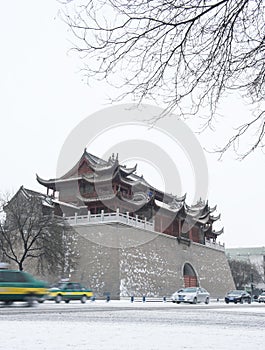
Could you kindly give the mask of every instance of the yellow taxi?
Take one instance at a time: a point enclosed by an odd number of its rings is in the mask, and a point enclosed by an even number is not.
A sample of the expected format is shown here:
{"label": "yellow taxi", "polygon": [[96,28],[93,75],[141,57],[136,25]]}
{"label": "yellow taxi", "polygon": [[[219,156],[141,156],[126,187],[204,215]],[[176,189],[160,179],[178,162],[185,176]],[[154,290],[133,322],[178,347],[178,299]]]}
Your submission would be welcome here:
{"label": "yellow taxi", "polygon": [[48,286],[46,282],[39,280],[35,278],[30,274],[26,272],[17,270],[11,270],[4,268],[0,268],[0,301],[7,305],[10,305],[14,302],[26,302],[28,306],[32,306],[34,302],[40,299],[45,298],[48,292]]}
{"label": "yellow taxi", "polygon": [[84,303],[93,296],[93,292],[91,290],[84,287],[79,283],[75,282],[60,282],[50,287],[49,292],[47,299],[49,300],[53,300],[57,303],[63,302],[68,303],[72,300],[80,300],[82,304],[83,303]]}

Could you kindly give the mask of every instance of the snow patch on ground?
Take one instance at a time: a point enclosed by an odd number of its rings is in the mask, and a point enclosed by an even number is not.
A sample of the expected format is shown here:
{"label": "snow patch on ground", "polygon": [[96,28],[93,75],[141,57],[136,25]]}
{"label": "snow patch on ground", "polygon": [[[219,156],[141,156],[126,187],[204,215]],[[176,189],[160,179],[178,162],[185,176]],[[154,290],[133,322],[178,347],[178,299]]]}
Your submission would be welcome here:
{"label": "snow patch on ground", "polygon": [[[265,340],[264,325],[265,308],[261,306],[236,305],[219,308],[200,308],[195,305],[188,309],[178,305],[172,309],[172,303],[131,303],[127,301],[111,302],[99,301],[82,305],[74,302],[68,305],[63,304],[45,303],[33,309],[33,313],[25,313],[25,308],[21,307],[9,309],[0,309],[0,349],[33,350],[37,349],[46,350],[65,350],[69,349],[88,350],[164,350],[201,349],[226,350],[234,349],[247,350],[252,349],[259,350],[264,349]],[[48,313],[56,308],[55,313]],[[138,309],[130,309],[136,305]],[[10,315],[14,314],[14,318]]]}
{"label": "snow patch on ground", "polygon": [[15,321],[10,322],[1,323],[1,340],[0,349],[10,349],[29,350],[33,349],[52,350],[61,350],[74,348],[80,350],[93,350],[97,349],[106,350],[124,349],[137,350],[150,349],[154,350],[169,349],[231,349],[234,347],[244,350],[249,350],[250,346],[255,349],[264,349],[264,336],[260,336],[260,330],[252,330],[245,332],[241,329],[212,327],[214,326],[193,326],[165,325],[153,324],[145,327],[143,324],[128,323],[124,324],[116,323],[109,324],[104,322],[95,324],[82,322],[75,323],[69,322],[60,323],[52,322],[36,322],[32,321],[23,323]]}

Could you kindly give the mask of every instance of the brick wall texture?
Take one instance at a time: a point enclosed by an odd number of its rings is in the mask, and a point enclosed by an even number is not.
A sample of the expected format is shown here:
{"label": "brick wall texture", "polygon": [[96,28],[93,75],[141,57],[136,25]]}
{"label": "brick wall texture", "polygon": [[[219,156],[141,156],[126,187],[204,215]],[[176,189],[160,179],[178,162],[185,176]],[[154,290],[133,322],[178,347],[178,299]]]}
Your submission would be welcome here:
{"label": "brick wall texture", "polygon": [[154,232],[149,232],[117,223],[107,224],[84,225],[75,227],[78,233],[79,256],[78,265],[71,278],[80,281],[85,285],[93,289],[97,297],[103,297],[109,293],[113,299],[129,296],[141,296],[168,297],[175,291],[184,286],[183,270],[186,263],[191,265],[197,276],[198,284],[208,290],[213,298],[223,298],[227,291],[235,288],[229,266],[224,251],[218,250],[198,244],[192,243],[188,245],[178,242],[176,238]]}

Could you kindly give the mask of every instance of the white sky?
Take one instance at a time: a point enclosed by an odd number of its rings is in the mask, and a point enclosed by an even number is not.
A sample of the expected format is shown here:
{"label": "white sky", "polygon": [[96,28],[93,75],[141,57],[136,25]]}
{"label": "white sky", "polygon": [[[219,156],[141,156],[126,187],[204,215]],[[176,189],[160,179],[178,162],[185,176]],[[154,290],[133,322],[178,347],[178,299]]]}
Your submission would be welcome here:
{"label": "white sky", "polygon": [[[57,160],[63,143],[70,132],[81,120],[106,106],[110,87],[105,85],[89,87],[84,83],[78,70],[83,66],[76,56],[66,53],[71,46],[66,26],[57,16],[60,4],[54,0],[28,0],[22,1],[14,0],[1,3],[0,20],[1,54],[0,77],[0,98],[1,126],[0,149],[1,161],[0,192],[10,191],[14,192],[22,185],[31,189],[44,190],[35,180],[35,172],[45,179],[55,177]],[[265,189],[264,184],[264,154],[256,152],[242,162],[236,161],[231,153],[227,154],[222,162],[218,162],[216,154],[206,154],[209,172],[209,201],[211,206],[217,205],[222,217],[222,224],[226,229],[220,240],[225,242],[227,247],[265,246],[263,222]],[[228,117],[239,118],[243,115],[247,115],[246,107],[239,101],[227,100],[222,111]],[[222,139],[225,130],[220,122],[216,133],[209,133],[198,136],[203,146],[215,146],[216,142]],[[140,171],[139,175],[143,174],[148,181],[153,184],[149,174]],[[189,188],[183,190],[189,193]]]}

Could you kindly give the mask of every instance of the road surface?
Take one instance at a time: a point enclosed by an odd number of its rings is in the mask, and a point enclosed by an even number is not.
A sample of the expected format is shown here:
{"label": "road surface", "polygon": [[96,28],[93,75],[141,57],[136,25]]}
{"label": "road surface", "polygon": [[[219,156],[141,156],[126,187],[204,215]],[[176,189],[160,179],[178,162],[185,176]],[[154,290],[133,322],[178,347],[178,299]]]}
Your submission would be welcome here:
{"label": "road surface", "polygon": [[130,303],[130,301],[94,301],[84,304],[77,302],[55,304],[54,302],[46,302],[31,308],[26,307],[21,303],[8,307],[0,305],[0,349],[7,349],[26,350],[37,349],[58,350],[75,348],[79,350],[106,350],[132,350],[207,349],[251,349],[260,350],[265,348],[265,304],[252,303],[251,305],[246,304],[228,305],[222,302],[216,303],[191,305],[156,302],[138,302]]}

